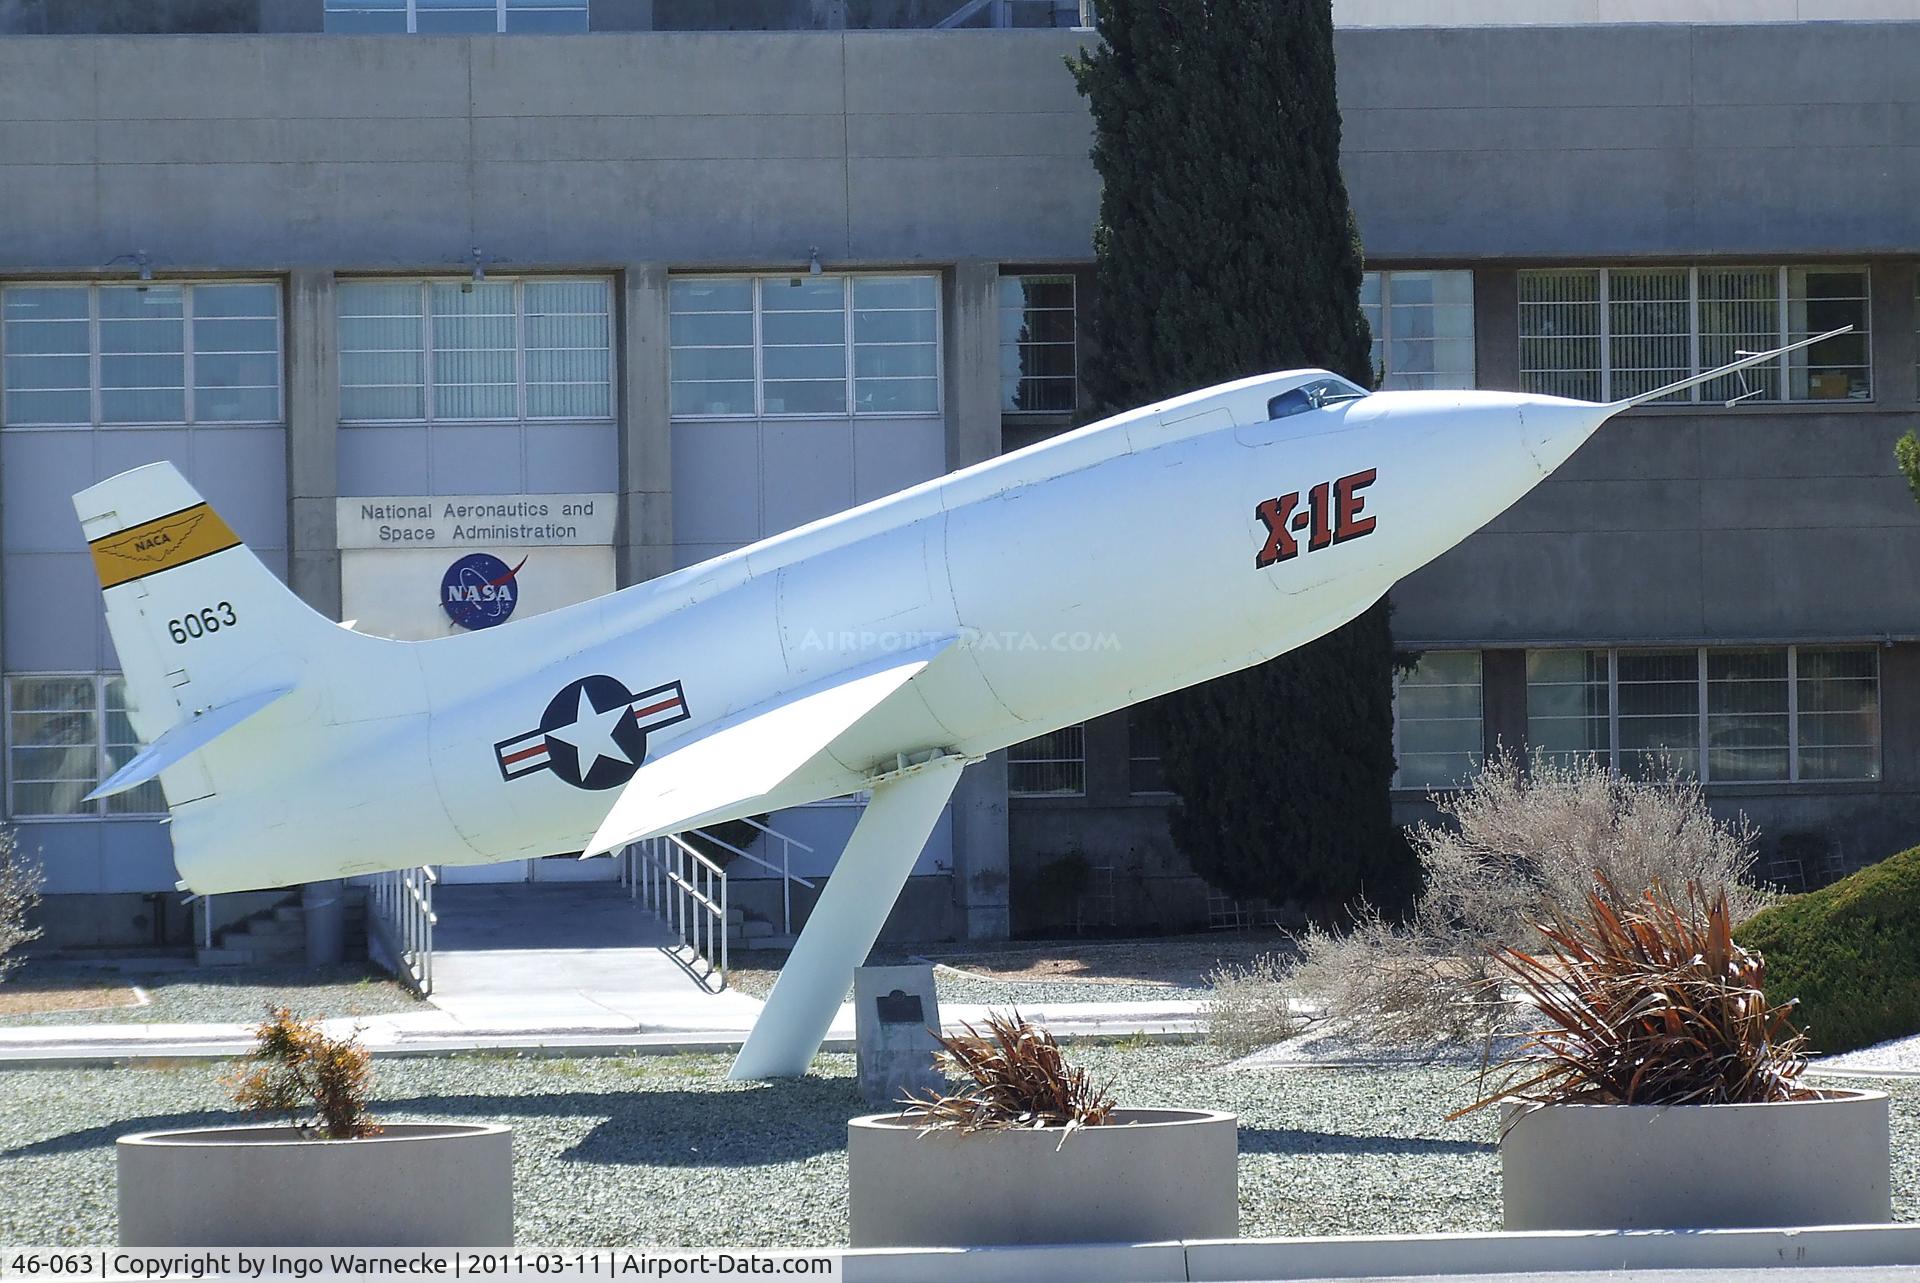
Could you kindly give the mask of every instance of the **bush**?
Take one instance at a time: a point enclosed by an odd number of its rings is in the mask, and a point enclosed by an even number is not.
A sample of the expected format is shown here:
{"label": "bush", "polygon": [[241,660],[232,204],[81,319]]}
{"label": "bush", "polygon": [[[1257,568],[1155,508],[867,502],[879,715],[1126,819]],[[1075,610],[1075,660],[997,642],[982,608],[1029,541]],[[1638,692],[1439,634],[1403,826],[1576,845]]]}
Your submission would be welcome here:
{"label": "bush", "polygon": [[1453,1118],[1510,1097],[1547,1104],[1570,1103],[1669,1105],[1766,1103],[1799,1097],[1805,1039],[1788,1023],[1787,1008],[1767,1000],[1764,958],[1734,942],[1728,899],[1723,893],[1710,900],[1692,885],[1682,905],[1656,884],[1635,903],[1620,907],[1623,897],[1603,879],[1589,892],[1581,915],[1537,927],[1549,948],[1544,958],[1511,947],[1498,950],[1495,961],[1545,1022],[1505,1064],[1507,1079],[1494,1093],[1455,1113]]}
{"label": "bush", "polygon": [[13,954],[16,949],[40,936],[40,929],[29,924],[28,916],[39,901],[39,889],[42,879],[39,867],[20,852],[13,831],[0,829],[0,979],[4,979],[22,960]]}
{"label": "bush", "polygon": [[1287,992],[1288,963],[1277,954],[1263,954],[1242,967],[1231,963],[1221,965],[1209,977],[1211,993],[1200,1014],[1208,1040],[1228,1056],[1240,1057],[1288,1039],[1301,1031],[1305,1022],[1296,1015]]}
{"label": "bush", "polygon": [[1729,825],[1713,817],[1697,784],[1681,778],[1630,780],[1587,758],[1564,765],[1501,751],[1461,792],[1433,798],[1446,825],[1417,825],[1409,833],[1424,885],[1406,922],[1395,922],[1362,905],[1345,933],[1310,930],[1301,941],[1302,961],[1292,976],[1295,989],[1324,1005],[1326,1014],[1366,1040],[1396,1045],[1477,1039],[1506,1023],[1512,1007],[1502,1000],[1495,951],[1529,944],[1536,923],[1577,917],[1593,893],[1624,887],[1629,901],[1612,900],[1616,909],[1628,908],[1642,888],[1697,885],[1708,898],[1726,897],[1733,922],[1741,922],[1768,902],[1770,893],[1747,877],[1754,855],[1754,834],[1744,820]]}
{"label": "bush", "polygon": [[1774,1002],[1799,1001],[1796,1019],[1818,1052],[1833,1053],[1920,1033],[1920,847],[1890,857],[1817,891],[1793,897],[1759,913],[1736,932],[1741,943],[1764,952],[1768,961],[1767,993]]}
{"label": "bush", "polygon": [[341,1140],[377,1135],[381,1130],[367,1111],[372,1075],[370,1054],[355,1038],[333,1039],[325,1035],[317,1021],[297,1019],[288,1008],[269,1009],[267,1020],[257,1028],[251,1067],[238,1070],[228,1081],[235,1103],[257,1112],[281,1115],[308,1137]]}
{"label": "bush", "polygon": [[949,1094],[905,1099],[907,1115],[918,1119],[927,1130],[948,1129],[962,1132],[1053,1127],[1074,1129],[1108,1123],[1115,1105],[1108,1088],[1096,1084],[1082,1068],[1067,1065],[1062,1050],[1051,1034],[1014,1014],[989,1013],[986,1035],[967,1024],[960,1035],[937,1035],[941,1048],[935,1055],[936,1067],[959,1086]]}

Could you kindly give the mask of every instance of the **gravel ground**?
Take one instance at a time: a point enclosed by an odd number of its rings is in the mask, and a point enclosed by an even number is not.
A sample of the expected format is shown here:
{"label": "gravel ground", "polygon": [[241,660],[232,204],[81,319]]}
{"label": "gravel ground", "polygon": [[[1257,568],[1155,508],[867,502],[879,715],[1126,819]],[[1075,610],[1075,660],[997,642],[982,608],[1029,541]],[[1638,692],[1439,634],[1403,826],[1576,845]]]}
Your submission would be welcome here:
{"label": "gravel ground", "polygon": [[301,1016],[326,1017],[386,1014],[415,1009],[420,1002],[407,990],[363,963],[314,970],[302,967],[221,969],[189,967],[155,969],[152,963],[128,963],[125,969],[92,964],[30,962],[3,983],[10,997],[38,986],[53,988],[76,985],[128,984],[142,987],[151,999],[147,1005],[99,1010],[54,1012],[0,1017],[0,1026],[55,1025],[90,1023],[176,1023],[258,1021],[269,1003],[290,1006]]}
{"label": "gravel ground", "polygon": [[[838,1245],[846,1238],[845,1119],[860,1113],[850,1056],[822,1057],[816,1078],[774,1085],[727,1084],[724,1056],[572,1060],[471,1057],[380,1062],[376,1113],[390,1121],[414,1118],[498,1119],[515,1127],[517,1239],[527,1245]],[[1472,1092],[1472,1078],[1457,1067],[1226,1072],[1202,1046],[1078,1047],[1073,1058],[1113,1084],[1124,1104],[1223,1107],[1241,1114],[1241,1232],[1249,1236],[1474,1230],[1498,1226],[1498,1167],[1490,1116],[1446,1124],[1442,1115]],[[104,1243],[114,1238],[113,1138],[133,1130],[237,1121],[218,1084],[219,1066],[172,1069],[0,1071],[0,1243]],[[1896,1216],[1920,1221],[1920,1080],[1879,1083],[1895,1097]]]}
{"label": "gravel ground", "polygon": [[[935,989],[942,1004],[975,1003],[1020,1008],[1046,1003],[1077,1002],[1146,1002],[1168,1000],[1204,1000],[1212,991],[1175,985],[1060,980],[1040,981],[1004,980],[970,974],[942,964],[935,964]],[[763,999],[771,992],[779,966],[756,961],[752,966],[736,966],[728,972],[729,985],[744,993]]]}
{"label": "gravel ground", "polygon": [[1822,1058],[1816,1062],[1821,1067],[1861,1072],[1878,1072],[1890,1070],[1920,1074],[1920,1035],[1913,1035],[1849,1052]]}
{"label": "gravel ground", "polygon": [[[943,1002],[1019,1006],[1066,1002],[1204,1001],[1212,993],[1208,978],[1222,963],[1244,964],[1256,956],[1289,948],[1285,938],[1271,931],[1209,933],[1192,936],[1118,940],[1074,940],[1047,942],[1003,942],[998,948],[970,944],[963,950],[938,948],[922,953],[876,950],[872,961],[877,965],[930,961],[936,966],[936,989]],[[736,954],[728,981],[742,992],[763,998],[769,993],[786,955],[762,951]]]}
{"label": "gravel ground", "polygon": [[1144,1002],[1206,999],[1212,991],[1207,988],[1179,986],[1169,984],[1051,980],[1006,980],[977,975],[941,964],[935,966],[936,992],[942,1003],[982,1003],[1018,1007],[1047,1003],[1074,1002]]}

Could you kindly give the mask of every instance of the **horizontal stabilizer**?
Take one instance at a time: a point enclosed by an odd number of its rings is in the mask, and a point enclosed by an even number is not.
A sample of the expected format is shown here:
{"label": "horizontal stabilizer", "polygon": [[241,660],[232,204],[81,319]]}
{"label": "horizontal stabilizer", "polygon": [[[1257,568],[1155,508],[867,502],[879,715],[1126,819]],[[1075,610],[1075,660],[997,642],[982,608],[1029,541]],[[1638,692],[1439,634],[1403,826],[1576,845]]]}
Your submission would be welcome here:
{"label": "horizontal stabilizer", "polygon": [[629,781],[582,855],[597,855],[645,837],[685,830],[723,810],[769,793],[914,677],[958,638],[947,638],[933,645],[890,657],[883,664],[840,674],[824,683],[746,711],[699,739],[644,765]]}
{"label": "horizontal stabilizer", "polygon": [[1670,383],[1644,393],[1610,403],[1615,411],[1651,402],[1779,357],[1786,354],[1850,332],[1855,328],[1850,324],[1821,334],[1812,336],[1768,351],[1748,354],[1732,362],[1690,377]]}
{"label": "horizontal stabilizer", "polygon": [[86,796],[89,801],[122,793],[150,780],[291,692],[294,688],[288,685],[246,695],[201,712],[165,732]]}

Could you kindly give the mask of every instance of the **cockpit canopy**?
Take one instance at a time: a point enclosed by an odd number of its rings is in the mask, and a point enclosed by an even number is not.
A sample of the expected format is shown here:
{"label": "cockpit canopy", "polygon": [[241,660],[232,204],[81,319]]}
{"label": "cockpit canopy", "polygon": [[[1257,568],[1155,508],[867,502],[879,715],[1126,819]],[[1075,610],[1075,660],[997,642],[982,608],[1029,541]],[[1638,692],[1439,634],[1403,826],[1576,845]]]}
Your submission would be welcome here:
{"label": "cockpit canopy", "polygon": [[1278,419],[1362,398],[1369,394],[1366,390],[1338,376],[1326,375],[1276,395],[1269,400],[1267,408],[1270,419]]}

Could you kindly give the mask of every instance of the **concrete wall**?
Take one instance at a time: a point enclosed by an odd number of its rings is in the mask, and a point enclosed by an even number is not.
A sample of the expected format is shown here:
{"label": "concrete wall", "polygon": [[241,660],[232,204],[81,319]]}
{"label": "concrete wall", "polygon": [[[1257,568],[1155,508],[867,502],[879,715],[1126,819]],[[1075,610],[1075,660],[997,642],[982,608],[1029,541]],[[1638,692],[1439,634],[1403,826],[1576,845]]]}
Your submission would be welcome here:
{"label": "concrete wall", "polygon": [[51,38],[0,42],[0,226],[8,227],[5,270],[90,269],[141,248],[159,271],[300,266],[455,270],[476,244],[505,274],[522,266],[610,268],[641,258],[683,267],[804,265],[811,246],[832,266],[1086,258],[1097,188],[1086,158],[1088,121],[1060,59],[1078,43],[1070,32],[468,37]]}
{"label": "concrete wall", "polygon": [[[317,32],[324,29],[325,0],[0,0],[0,35],[252,33]],[[678,31],[846,30],[931,28],[960,8],[965,0],[590,0],[589,21],[593,32]],[[1080,0],[1022,0],[1014,12],[1014,25],[1022,27],[1072,27],[1080,21]],[[982,25],[991,16],[982,14],[973,25]]]}
{"label": "concrete wall", "polygon": [[1347,179],[1370,257],[1447,259],[1677,255],[1913,253],[1920,250],[1920,76],[1920,22],[1736,26],[1659,25],[1342,31],[1337,34]]}
{"label": "concrete wall", "polygon": [[[0,223],[14,229],[9,268],[91,267],[140,247],[162,268],[315,264],[340,269],[457,263],[474,244],[503,262],[606,266],[640,255],[681,266],[804,262],[810,245],[833,263],[1084,260],[1097,201],[1084,107],[1060,61],[1083,37],[1064,31],[673,34],[494,38],[47,39],[0,44]],[[1341,31],[1339,37],[1348,180],[1370,252],[1377,259],[1919,252],[1920,23],[1799,25],[1667,25]]]}

